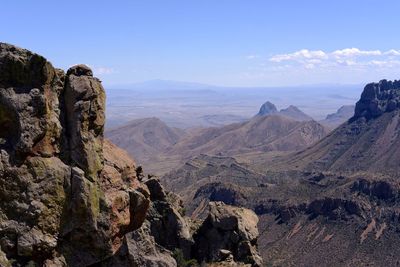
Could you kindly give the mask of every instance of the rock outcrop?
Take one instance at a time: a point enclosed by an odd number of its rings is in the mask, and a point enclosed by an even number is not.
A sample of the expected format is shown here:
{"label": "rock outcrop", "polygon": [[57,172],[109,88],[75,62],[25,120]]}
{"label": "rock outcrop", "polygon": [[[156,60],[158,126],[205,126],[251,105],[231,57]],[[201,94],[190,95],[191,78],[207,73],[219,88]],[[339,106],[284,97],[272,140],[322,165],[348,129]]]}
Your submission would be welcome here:
{"label": "rock outcrop", "polygon": [[277,114],[292,119],[296,121],[311,121],[314,119],[313,118],[309,116],[299,109],[298,107],[291,105],[284,109],[278,110],[274,104],[268,101],[267,101],[260,107],[259,111],[256,116],[267,116]]}
{"label": "rock outcrop", "polygon": [[262,260],[257,251],[257,239],[259,235],[257,226],[258,218],[256,214],[252,211],[244,208],[240,208],[227,205],[222,202],[209,202],[210,211],[209,214],[194,236],[196,256],[199,262],[205,261],[209,262],[226,260],[229,256],[234,261],[244,262],[253,266],[262,266]]}
{"label": "rock outcrop", "polygon": [[275,105],[272,103],[268,101],[261,106],[259,111],[257,115],[260,116],[264,116],[274,114],[278,112],[278,111]]}
{"label": "rock outcrop", "polygon": [[22,265],[31,262],[38,265],[57,265],[56,262],[74,266],[86,266],[100,261],[114,254],[121,245],[124,234],[134,230],[140,226],[145,217],[146,207],[137,212],[139,205],[135,194],[142,194],[142,202],[149,202],[149,194],[140,193],[142,189],[136,178],[134,163],[122,161],[112,153],[117,153],[107,145],[103,146],[103,133],[105,118],[105,92],[99,80],[92,75],[92,71],[86,66],[78,65],[70,68],[66,74],[61,70],[56,69],[43,57],[26,50],[6,44],[0,44],[0,201],[0,245],[5,257]]}
{"label": "rock outcrop", "polygon": [[352,119],[354,120],[361,117],[368,119],[374,118],[379,116],[386,112],[390,112],[396,109],[400,108],[400,81],[396,80],[392,81],[382,80],[378,83],[371,83],[366,85],[360,99],[356,105],[354,117]]}

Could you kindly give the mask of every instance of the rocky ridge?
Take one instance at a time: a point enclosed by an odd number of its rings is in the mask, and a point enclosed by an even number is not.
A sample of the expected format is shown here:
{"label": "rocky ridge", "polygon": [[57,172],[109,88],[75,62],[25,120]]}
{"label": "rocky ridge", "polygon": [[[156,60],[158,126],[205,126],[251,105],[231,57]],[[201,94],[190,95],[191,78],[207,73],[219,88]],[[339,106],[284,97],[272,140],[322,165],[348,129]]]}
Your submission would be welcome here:
{"label": "rocky ridge", "polygon": [[[208,259],[197,256],[192,249],[196,245],[190,223],[178,210],[182,208],[177,197],[166,192],[155,178],[141,183],[134,161],[123,151],[103,138],[105,118],[105,93],[101,83],[86,65],[75,65],[66,72],[55,68],[44,57],[8,44],[0,43],[0,266],[7,266],[141,266],[177,266],[176,259],[172,255],[172,249],[180,249],[185,256],[204,261]],[[222,243],[221,249],[226,249]]]}
{"label": "rocky ridge", "polygon": [[297,107],[292,105],[291,105],[284,109],[278,110],[274,104],[268,101],[267,101],[260,107],[259,111],[256,116],[267,116],[276,114],[292,119],[296,121],[313,121],[313,118],[306,114]]}
{"label": "rocky ridge", "polygon": [[400,108],[400,81],[397,80],[393,81],[382,80],[378,83],[371,83],[365,86],[364,90],[359,101],[357,102],[354,116],[351,120],[355,120],[361,117],[368,119],[374,118],[379,116],[386,112],[390,112]]}
{"label": "rocky ridge", "polygon": [[329,114],[326,117],[326,118],[318,122],[325,126],[330,128],[333,129],[344,123],[354,116],[354,112],[355,106],[353,105],[347,105],[339,108],[335,113]]}
{"label": "rocky ridge", "polygon": [[313,119],[313,118],[306,114],[297,107],[292,105],[290,105],[290,106],[284,109],[279,110],[279,114],[286,117],[291,118],[297,121],[312,121]]}

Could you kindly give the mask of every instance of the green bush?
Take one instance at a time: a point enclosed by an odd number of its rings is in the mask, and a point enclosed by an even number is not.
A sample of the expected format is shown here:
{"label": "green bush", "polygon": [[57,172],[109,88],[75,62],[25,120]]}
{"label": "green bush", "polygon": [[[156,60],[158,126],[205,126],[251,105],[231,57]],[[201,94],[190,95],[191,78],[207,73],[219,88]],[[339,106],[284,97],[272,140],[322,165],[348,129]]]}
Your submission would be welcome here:
{"label": "green bush", "polygon": [[173,257],[175,258],[178,267],[197,267],[199,266],[198,262],[194,259],[190,259],[188,260],[185,258],[181,249],[175,249],[173,253]]}

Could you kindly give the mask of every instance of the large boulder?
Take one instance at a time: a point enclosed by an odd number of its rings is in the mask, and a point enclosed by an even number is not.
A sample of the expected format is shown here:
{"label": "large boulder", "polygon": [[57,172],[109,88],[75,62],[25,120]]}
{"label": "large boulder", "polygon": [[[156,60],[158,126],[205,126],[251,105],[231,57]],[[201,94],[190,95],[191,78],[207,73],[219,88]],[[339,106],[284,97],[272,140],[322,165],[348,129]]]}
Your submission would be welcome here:
{"label": "large boulder", "polygon": [[190,231],[190,223],[183,213],[184,209],[182,200],[178,196],[171,192],[166,192],[160,182],[157,178],[151,178],[145,182],[150,192],[150,197],[152,201],[147,217],[151,234],[157,243],[158,244],[172,251],[177,249],[181,250],[185,258],[190,258],[193,241]]}
{"label": "large boulder", "polygon": [[103,266],[137,266],[160,267],[176,267],[177,263],[173,256],[173,251],[178,251],[182,252],[182,257],[186,259],[190,259],[193,240],[190,231],[190,224],[184,216],[179,211],[183,209],[181,200],[175,194],[165,191],[158,178],[151,178],[144,182],[145,187],[150,195],[151,200],[148,211],[140,228],[130,233],[126,234],[124,243],[115,256],[104,262]]}
{"label": "large boulder", "polygon": [[227,254],[231,253],[234,261],[250,264],[253,266],[262,266],[262,261],[257,249],[257,239],[259,235],[257,224],[258,224],[258,217],[253,211],[224,204],[223,202],[209,202],[210,211],[208,216],[194,235],[195,244],[193,250],[196,253],[192,254],[201,262],[204,261],[209,262],[225,260]]}
{"label": "large boulder", "polygon": [[67,73],[65,85],[64,97],[67,122],[68,147],[69,149],[71,164],[75,165],[84,170],[86,178],[92,181],[95,181],[99,173],[103,168],[103,136],[105,120],[105,92],[99,80],[93,76],[92,72],[86,65],[77,65],[70,68]]}

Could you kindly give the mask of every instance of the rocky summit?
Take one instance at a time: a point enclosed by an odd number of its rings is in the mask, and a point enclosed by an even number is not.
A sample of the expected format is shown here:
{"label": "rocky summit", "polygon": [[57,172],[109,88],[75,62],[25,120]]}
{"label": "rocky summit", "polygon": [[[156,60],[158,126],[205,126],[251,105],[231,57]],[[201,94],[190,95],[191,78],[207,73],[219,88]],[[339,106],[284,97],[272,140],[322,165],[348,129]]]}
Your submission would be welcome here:
{"label": "rocky summit", "polygon": [[[218,231],[207,221],[192,221],[184,216],[182,204],[177,196],[164,190],[157,179],[144,179],[134,162],[126,153],[103,138],[105,118],[105,92],[99,80],[93,76],[91,69],[84,65],[73,66],[66,72],[55,68],[42,56],[8,44],[0,43],[0,266],[172,266],[181,266],[181,262],[209,262],[215,259],[197,254],[195,248],[199,246],[210,246],[204,238],[197,244],[203,230]],[[240,241],[248,246],[240,250],[240,257],[236,248],[233,252],[234,260],[255,266],[261,263],[253,257],[256,253],[256,216],[243,210],[242,214],[231,213],[231,219],[240,221],[241,225],[231,225],[228,232],[240,227]],[[232,244],[220,241],[218,250],[230,250]]]}
{"label": "rocky summit", "polygon": [[382,80],[378,83],[371,83],[365,86],[364,90],[359,101],[357,102],[353,119],[356,119],[360,117],[364,117],[368,119],[380,116],[381,115],[386,112],[390,112],[400,108],[400,81],[397,80],[393,81]]}
{"label": "rocky summit", "polygon": [[263,116],[277,113],[278,111],[275,105],[272,103],[268,101],[261,106],[259,111],[257,115],[259,116]]}

